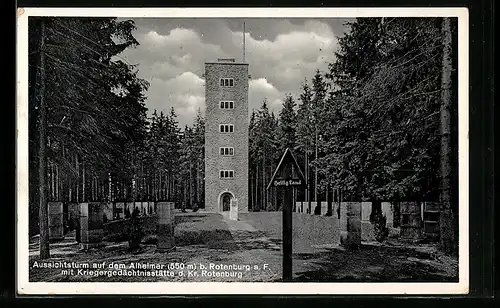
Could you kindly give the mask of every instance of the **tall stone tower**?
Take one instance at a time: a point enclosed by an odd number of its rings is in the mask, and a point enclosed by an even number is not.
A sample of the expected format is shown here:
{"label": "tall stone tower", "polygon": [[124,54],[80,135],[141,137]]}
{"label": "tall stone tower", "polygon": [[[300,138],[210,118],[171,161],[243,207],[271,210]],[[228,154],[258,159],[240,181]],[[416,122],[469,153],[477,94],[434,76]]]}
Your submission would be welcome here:
{"label": "tall stone tower", "polygon": [[219,59],[218,61],[205,63],[205,100],[206,104],[205,143],[205,211],[220,213],[229,211],[231,202],[237,201],[238,212],[248,212],[248,121],[248,63],[236,63],[234,59]]}

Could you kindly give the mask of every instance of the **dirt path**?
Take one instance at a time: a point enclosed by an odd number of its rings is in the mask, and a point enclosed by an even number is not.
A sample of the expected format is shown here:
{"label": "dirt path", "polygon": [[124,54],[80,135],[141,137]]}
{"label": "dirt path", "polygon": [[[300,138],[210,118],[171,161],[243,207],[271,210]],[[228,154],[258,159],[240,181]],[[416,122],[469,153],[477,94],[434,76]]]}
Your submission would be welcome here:
{"label": "dirt path", "polygon": [[[227,219],[227,217],[224,217],[232,236],[239,249],[238,255],[245,260],[250,260],[255,264],[267,264],[266,269],[263,274],[267,279],[261,280],[263,276],[255,277],[255,281],[278,281],[282,278],[282,251],[281,240],[271,240],[266,233],[257,229],[248,222],[240,220],[236,221]],[[294,276],[298,278],[299,272],[319,270],[315,263],[316,259],[312,258],[308,260],[293,257],[292,265]]]}

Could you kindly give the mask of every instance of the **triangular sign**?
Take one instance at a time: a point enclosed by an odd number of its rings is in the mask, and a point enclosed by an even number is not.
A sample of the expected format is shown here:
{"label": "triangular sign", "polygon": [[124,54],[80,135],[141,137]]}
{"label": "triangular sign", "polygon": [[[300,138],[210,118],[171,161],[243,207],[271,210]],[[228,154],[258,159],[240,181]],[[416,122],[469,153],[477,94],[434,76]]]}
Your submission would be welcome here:
{"label": "triangular sign", "polygon": [[[286,148],[278,165],[276,168],[268,185],[267,188],[268,189],[273,186],[293,186],[297,187],[298,186],[303,187],[307,186],[306,180],[302,171],[298,164],[296,159],[292,152],[289,148]],[[281,172],[283,168],[288,167],[285,165],[292,165],[296,171],[298,177],[294,178],[286,179],[279,179],[277,175]]]}

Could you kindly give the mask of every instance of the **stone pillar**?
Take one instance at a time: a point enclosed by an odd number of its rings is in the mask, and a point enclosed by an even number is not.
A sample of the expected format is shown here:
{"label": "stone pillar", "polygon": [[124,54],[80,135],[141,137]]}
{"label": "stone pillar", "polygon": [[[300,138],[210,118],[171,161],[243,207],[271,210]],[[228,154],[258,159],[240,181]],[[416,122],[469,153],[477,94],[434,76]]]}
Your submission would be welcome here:
{"label": "stone pillar", "polygon": [[175,250],[175,236],[174,232],[175,228],[175,214],[174,210],[175,206],[174,202],[158,202],[157,205],[158,220],[157,227],[157,250],[161,252]]}
{"label": "stone pillar", "polygon": [[133,206],[130,212],[131,216],[132,216],[132,215],[136,209],[138,210],[138,214],[141,215],[142,213],[142,202],[133,202]]}
{"label": "stone pillar", "polygon": [[382,214],[386,216],[387,227],[393,227],[393,211],[392,206],[390,202],[382,202],[381,205],[382,210]]}
{"label": "stone pillar", "polygon": [[439,226],[440,215],[439,206],[440,204],[437,202],[425,202],[422,207],[423,217],[423,227],[422,231],[424,237],[437,241],[439,240],[440,231]]}
{"label": "stone pillar", "polygon": [[102,240],[104,235],[103,225],[104,203],[92,202],[87,203],[80,203],[80,248],[85,249],[98,246],[102,244]]}
{"label": "stone pillar", "polygon": [[325,216],[328,210],[328,203],[326,201],[322,201],[320,202],[321,206],[321,211],[320,215]]}
{"label": "stone pillar", "polygon": [[123,202],[117,202],[115,205],[115,211],[114,215],[116,219],[120,219],[124,218],[125,207]]}
{"label": "stone pillar", "polygon": [[140,216],[144,216],[145,214],[144,206],[144,202],[138,202],[138,204],[139,212]]}
{"label": "stone pillar", "polygon": [[423,235],[422,232],[422,225],[421,206],[419,202],[401,202],[400,205],[401,216],[400,231],[400,235],[401,239],[405,240],[416,241],[421,240]]}
{"label": "stone pillar", "polygon": [[230,207],[229,218],[231,220],[238,220],[238,200],[234,198],[231,201]]}
{"label": "stone pillar", "polygon": [[309,214],[314,215],[315,213],[315,211],[317,203],[316,201],[311,201],[311,209]]}
{"label": "stone pillar", "polygon": [[107,216],[106,217],[106,222],[109,221],[113,220],[113,203],[104,203],[104,210],[103,215]]}
{"label": "stone pillar", "polygon": [[340,222],[339,220],[340,228],[340,244],[347,247],[358,247],[361,243],[361,202],[342,202],[340,206]]}
{"label": "stone pillar", "polygon": [[150,202],[152,201],[148,202],[148,213],[149,215],[153,215],[155,213],[154,208],[155,208],[154,203],[155,202]]}
{"label": "stone pillar", "polygon": [[295,207],[296,211],[294,212],[300,213],[301,209],[301,202],[297,201],[295,203]]}
{"label": "stone pillar", "polygon": [[68,206],[68,220],[69,230],[74,230],[78,227],[79,213],[79,204],[77,203],[70,203]]}
{"label": "stone pillar", "polygon": [[361,220],[364,221],[370,221],[370,215],[372,211],[372,203],[370,202],[362,202],[361,205]]}
{"label": "stone pillar", "polygon": [[126,202],[125,200],[124,204],[123,213],[123,217],[126,218],[130,218],[132,213],[134,209],[134,202]]}
{"label": "stone pillar", "polygon": [[64,221],[63,202],[48,202],[48,214],[49,240],[62,240],[64,237]]}

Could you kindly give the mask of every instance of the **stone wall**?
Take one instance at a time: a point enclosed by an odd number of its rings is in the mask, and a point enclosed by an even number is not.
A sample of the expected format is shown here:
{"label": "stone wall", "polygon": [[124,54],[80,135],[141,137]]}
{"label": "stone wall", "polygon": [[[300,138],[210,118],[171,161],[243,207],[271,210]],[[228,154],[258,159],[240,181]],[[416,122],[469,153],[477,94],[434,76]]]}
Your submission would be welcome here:
{"label": "stone wall", "polygon": [[160,251],[169,250],[175,246],[175,220],[174,207],[175,207],[173,202],[158,202],[157,207],[158,216],[157,231],[157,249]]}
{"label": "stone wall", "polygon": [[80,239],[80,244],[85,249],[90,247],[96,244],[100,244],[103,239],[104,233],[103,227],[104,207],[105,204],[100,202],[89,202],[87,203],[79,203],[79,217]]}
{"label": "stone wall", "polygon": [[48,220],[49,238],[52,240],[60,240],[64,238],[64,219],[63,202],[48,202]]}
{"label": "stone wall", "polygon": [[340,218],[339,222],[340,240],[341,244],[348,247],[357,246],[361,244],[361,202],[341,202],[340,209]]}

